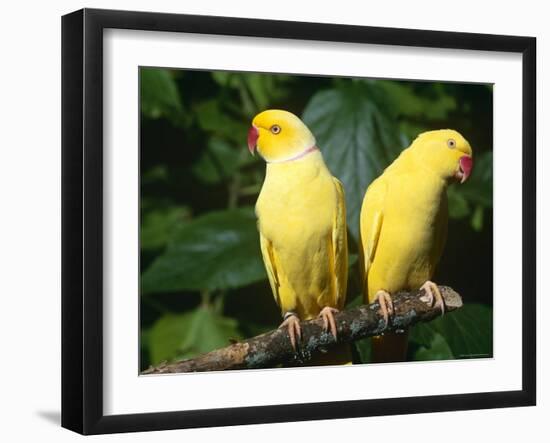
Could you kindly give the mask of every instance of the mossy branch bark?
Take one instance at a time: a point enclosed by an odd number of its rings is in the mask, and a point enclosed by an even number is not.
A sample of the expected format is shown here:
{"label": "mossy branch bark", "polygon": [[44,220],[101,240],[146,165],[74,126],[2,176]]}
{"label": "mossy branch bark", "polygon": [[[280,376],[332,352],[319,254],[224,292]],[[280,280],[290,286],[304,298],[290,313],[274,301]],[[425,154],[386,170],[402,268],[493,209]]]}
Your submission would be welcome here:
{"label": "mossy branch bark", "polygon": [[[393,295],[394,308],[395,312],[386,326],[378,303],[364,305],[337,313],[335,317],[338,332],[336,341],[332,334],[324,331],[321,318],[302,322],[302,337],[297,351],[293,351],[287,331],[282,329],[277,329],[252,338],[199,356],[195,358],[171,363],[166,363],[144,370],[142,374],[152,374],[175,373],[275,367],[280,364],[298,364],[307,362],[315,355],[328,350],[337,344],[350,343],[363,338],[406,329],[418,322],[428,322],[442,314],[438,306],[431,306],[422,300],[423,291],[401,292]],[[445,301],[446,313],[462,307],[462,300],[459,294],[449,287],[438,286]]]}

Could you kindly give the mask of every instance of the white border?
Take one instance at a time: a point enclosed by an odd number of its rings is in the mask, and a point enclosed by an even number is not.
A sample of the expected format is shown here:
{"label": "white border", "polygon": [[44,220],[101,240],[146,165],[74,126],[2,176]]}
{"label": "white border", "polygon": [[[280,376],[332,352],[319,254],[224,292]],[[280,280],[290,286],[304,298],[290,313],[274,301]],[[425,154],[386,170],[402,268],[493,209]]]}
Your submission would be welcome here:
{"label": "white border", "polygon": [[[521,79],[521,55],[478,51],[447,50],[252,38],[118,30],[104,30],[104,39],[104,396],[104,414],[118,414],[245,406],[496,391],[521,389],[521,335],[514,301],[521,292],[521,174],[518,169],[521,164]],[[294,73],[495,83],[494,94],[494,222],[494,359],[489,359],[336,367],[238,371],[226,373],[204,373],[138,377],[138,282],[139,233],[138,70],[139,65],[207,69]],[[506,328],[513,321],[515,328]],[[320,389],[324,385],[335,389]]]}

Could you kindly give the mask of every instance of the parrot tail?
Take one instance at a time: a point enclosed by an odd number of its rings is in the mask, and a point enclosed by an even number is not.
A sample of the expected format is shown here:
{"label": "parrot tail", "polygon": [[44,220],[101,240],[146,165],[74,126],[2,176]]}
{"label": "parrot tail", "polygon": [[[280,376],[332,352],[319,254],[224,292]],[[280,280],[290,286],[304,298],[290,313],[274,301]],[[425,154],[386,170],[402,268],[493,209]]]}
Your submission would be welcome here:
{"label": "parrot tail", "polygon": [[403,333],[385,333],[384,335],[372,337],[372,363],[393,362],[400,362],[405,361],[407,352],[409,331],[408,330]]}

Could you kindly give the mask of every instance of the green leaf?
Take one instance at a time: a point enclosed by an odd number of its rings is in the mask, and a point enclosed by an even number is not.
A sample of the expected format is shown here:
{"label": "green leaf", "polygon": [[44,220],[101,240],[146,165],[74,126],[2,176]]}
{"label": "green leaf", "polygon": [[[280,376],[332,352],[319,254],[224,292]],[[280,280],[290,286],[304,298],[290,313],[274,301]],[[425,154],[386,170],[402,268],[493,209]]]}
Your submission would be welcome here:
{"label": "green leaf", "polygon": [[472,203],[481,205],[485,208],[491,208],[493,203],[493,152],[484,152],[475,158],[473,171],[471,177],[463,185],[455,185],[456,192],[462,195],[467,200]]}
{"label": "green leaf", "polygon": [[362,305],[363,303],[364,305],[363,297],[361,294],[353,298],[348,298],[348,300],[345,306],[347,310],[348,309],[352,309]]}
{"label": "green leaf", "polygon": [[455,358],[447,342],[443,336],[439,333],[435,333],[432,338],[431,342],[426,346],[421,346],[416,352],[414,356],[414,360],[419,361],[445,360]]}
{"label": "green leaf", "polygon": [[431,344],[437,331],[430,323],[419,323],[412,328],[410,334],[409,338],[409,342],[413,341],[412,342],[420,346],[429,347]]}
{"label": "green leaf", "polygon": [[257,106],[258,110],[264,110],[271,106],[274,102],[283,98],[289,94],[288,83],[292,77],[285,75],[250,74],[245,76],[246,83]]}
{"label": "green leaf", "polygon": [[478,232],[482,230],[483,226],[484,214],[482,205],[478,204],[475,209],[471,219],[471,225],[474,230]]}
{"label": "green leaf", "polygon": [[458,188],[455,186],[450,186],[447,192],[448,196],[449,217],[458,219],[463,218],[470,214],[470,206],[465,196],[456,190]]}
{"label": "green leaf", "polygon": [[446,339],[454,354],[458,358],[483,357],[488,357],[492,356],[493,342],[493,323],[492,310],[490,307],[478,304],[466,304],[459,310],[445,317],[437,320],[436,327],[440,328],[442,334]]}
{"label": "green leaf", "polygon": [[140,231],[140,244],[141,248],[146,250],[157,249],[164,247],[174,232],[177,226],[189,216],[189,209],[184,207],[168,207],[161,209],[156,209],[146,213],[143,218]]}
{"label": "green leaf", "polygon": [[412,328],[410,340],[424,347],[432,346],[436,335],[440,334],[446,341],[453,355],[458,358],[492,357],[492,343],[493,339],[492,332],[493,327],[492,316],[492,309],[484,305],[476,304],[465,304],[461,309],[427,323],[419,323]]}
{"label": "green leaf", "polygon": [[[486,306],[477,304],[467,304],[459,310],[427,323],[418,323],[411,330],[409,339],[416,347],[414,351],[413,360],[441,360],[459,358],[465,358],[488,357],[492,356],[492,309]],[[369,363],[371,359],[371,338],[366,338],[358,341],[354,344],[359,355],[361,363]],[[346,310],[361,303],[361,297],[357,297],[347,305]]]}
{"label": "green leaf", "polygon": [[353,345],[354,345],[356,350],[359,357],[359,363],[370,363],[372,359],[372,342],[370,337],[359,340],[355,341]]}
{"label": "green leaf", "polygon": [[168,361],[174,358],[187,336],[193,315],[193,313],[186,313],[181,315],[167,314],[160,318],[151,328],[148,335],[150,359],[152,366],[164,361]]}
{"label": "green leaf", "polygon": [[150,347],[151,364],[155,365],[163,361],[188,358],[226,346],[230,343],[230,339],[240,340],[242,338],[238,330],[236,320],[222,316],[216,313],[209,307],[201,307],[193,311],[178,315],[170,314],[165,315],[154,324],[148,336]]}
{"label": "green leaf", "polygon": [[216,138],[211,138],[206,149],[201,155],[192,168],[193,175],[206,184],[214,184],[218,183],[234,174],[240,166],[240,161],[241,153],[232,147],[226,142]]}
{"label": "green leaf", "polygon": [[214,290],[240,287],[267,278],[262,261],[255,215],[251,208],[241,208],[241,209],[212,212],[187,223],[179,228],[163,254],[155,260],[142,276],[141,283],[142,293],[161,292],[170,292],[184,290]]}
{"label": "green leaf", "polygon": [[388,100],[392,101],[392,108],[396,110],[396,115],[401,115],[426,120],[440,120],[446,118],[449,113],[456,109],[457,105],[455,99],[446,93],[441,83],[432,83],[429,88],[430,96],[428,97],[416,93],[410,82],[405,82],[380,80],[376,82],[384,91],[388,96]]}
{"label": "green leaf", "polygon": [[254,337],[268,332],[274,329],[274,325],[270,324],[269,325],[252,322],[241,319],[240,318],[239,323],[241,328],[245,334],[246,337]]}
{"label": "green leaf", "polygon": [[169,70],[154,68],[140,68],[140,89],[141,111],[143,115],[149,118],[156,119],[163,117],[170,118],[174,123],[181,119],[183,109],[176,83]]}
{"label": "green leaf", "polygon": [[449,215],[454,218],[462,218],[470,215],[470,224],[475,231],[481,231],[483,227],[484,215],[484,210],[492,208],[493,194],[493,156],[492,152],[484,152],[475,158],[473,171],[471,176],[465,184],[450,186],[448,190],[449,206]]}
{"label": "green leaf", "polygon": [[213,135],[233,141],[244,148],[246,141],[246,136],[248,128],[248,124],[244,121],[238,120],[234,118],[227,112],[221,109],[221,103],[217,100],[207,100],[195,106],[194,111],[197,117],[200,128]]}
{"label": "green leaf", "polygon": [[273,106],[274,102],[279,101],[290,94],[289,85],[292,79],[292,76],[285,75],[250,73],[212,72],[213,79],[223,87],[229,87],[239,91],[244,110],[247,115],[251,116],[258,112]]}
{"label": "green leaf", "polygon": [[382,90],[374,84],[358,81],[354,82],[338,83],[336,88],[316,93],[307,105],[303,115],[303,120],[313,132],[327,164],[332,173],[342,181],[346,192],[348,227],[353,237],[358,240],[359,215],[363,197],[367,187],[395,158],[400,151],[401,143],[397,126],[390,118],[391,113]]}
{"label": "green leaf", "polygon": [[168,168],[164,165],[155,165],[150,169],[143,172],[141,179],[141,185],[162,182],[167,182],[169,179],[169,175]]}

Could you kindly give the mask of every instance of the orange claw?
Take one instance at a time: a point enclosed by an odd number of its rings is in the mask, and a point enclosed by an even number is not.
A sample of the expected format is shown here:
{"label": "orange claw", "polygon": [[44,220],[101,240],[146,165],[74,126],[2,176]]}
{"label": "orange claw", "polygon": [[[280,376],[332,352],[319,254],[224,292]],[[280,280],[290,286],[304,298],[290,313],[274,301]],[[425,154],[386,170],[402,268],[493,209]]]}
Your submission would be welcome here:
{"label": "orange claw", "polygon": [[420,299],[425,302],[430,306],[434,306],[434,300],[440,309],[443,316],[445,312],[445,305],[444,300],[438,287],[434,282],[427,280],[420,288],[420,290],[423,290],[427,293],[420,298]]}
{"label": "orange claw", "polygon": [[389,315],[393,315],[394,311],[393,302],[391,296],[386,290],[380,290],[376,293],[375,297],[380,305],[380,309],[384,318],[386,326],[388,325]]}
{"label": "orange claw", "polygon": [[286,317],[279,327],[279,329],[286,328],[291,342],[292,347],[296,352],[296,346],[297,340],[295,339],[301,340],[301,332],[300,321],[296,314],[292,313],[288,313],[284,316]]}
{"label": "orange claw", "polygon": [[335,320],[333,314],[339,312],[338,309],[327,306],[321,310],[319,315],[323,320],[323,326],[326,333],[330,328],[330,331],[336,340],[337,338],[337,329]]}

